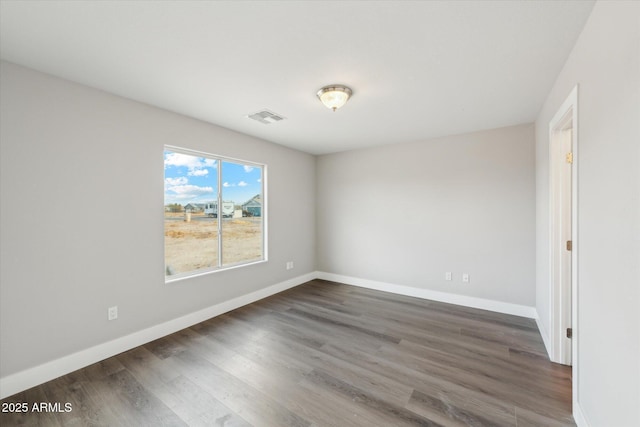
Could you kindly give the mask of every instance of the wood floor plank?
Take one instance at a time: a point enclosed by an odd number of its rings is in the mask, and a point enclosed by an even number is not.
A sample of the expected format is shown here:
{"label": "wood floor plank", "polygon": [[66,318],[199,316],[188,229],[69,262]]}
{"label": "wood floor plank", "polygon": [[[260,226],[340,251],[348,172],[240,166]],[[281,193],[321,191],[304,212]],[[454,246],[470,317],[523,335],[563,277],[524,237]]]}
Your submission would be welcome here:
{"label": "wood floor plank", "polygon": [[571,413],[571,368],[550,363],[534,320],[350,286],[322,280],[315,280],[198,324],[2,400],[3,403],[71,404],[73,411],[0,412],[0,425],[14,426],[305,426],[374,427],[428,425],[457,426],[575,426]]}
{"label": "wood floor plank", "polygon": [[[350,330],[344,327],[334,327],[324,322],[319,322],[304,316],[287,311],[280,313],[275,313],[264,322],[266,327],[271,327],[270,331],[280,333],[285,332],[293,338],[302,342],[306,342],[315,347],[319,348],[329,342],[348,342],[352,345],[372,351],[376,350],[386,342],[373,335],[356,331]],[[314,340],[310,342],[310,337]]]}
{"label": "wood floor plank", "polygon": [[546,398],[543,394],[520,384],[517,378],[498,378],[470,363],[468,367],[461,364],[451,364],[441,360],[434,360],[427,357],[420,357],[399,351],[394,348],[386,347],[381,350],[381,357],[387,359],[395,359],[413,371],[420,372],[460,385],[468,389],[482,392],[522,407],[527,408],[535,406],[540,407],[546,412],[559,415],[564,410],[564,402]]}
{"label": "wood floor plank", "polygon": [[316,386],[324,388],[332,392],[343,396],[353,402],[355,410],[357,410],[361,413],[374,413],[379,417],[379,421],[381,425],[391,424],[395,426],[439,426],[441,425],[405,408],[377,398],[366,391],[358,388],[321,370],[315,370],[307,376],[307,380]]}
{"label": "wood floor plank", "polygon": [[[501,359],[478,353],[460,353],[456,350],[448,352],[446,345],[440,348],[402,341],[397,348],[406,353],[421,358],[426,358],[430,361],[451,366],[474,375],[488,376],[502,383],[509,383],[521,388],[541,393],[549,394],[553,389],[558,388],[564,389],[569,386],[570,379],[553,377],[548,375],[543,375],[539,372],[531,372],[531,369],[518,364],[514,364],[508,359]],[[517,382],[512,382],[513,378],[518,378]]]}
{"label": "wood floor plank", "polygon": [[[172,369],[171,359],[159,359],[144,347],[140,347],[116,356],[126,368],[136,379],[141,384],[168,407],[188,425],[215,425],[212,421],[226,417],[225,419],[234,418],[233,412],[203,392],[199,392],[196,385],[189,387],[186,380],[174,369]],[[236,425],[249,425],[245,422],[241,422]],[[203,400],[206,404],[199,403]]]}
{"label": "wood floor plank", "polygon": [[31,427],[50,426],[58,426],[63,425],[59,419],[55,414],[47,412],[40,412],[32,410],[34,404],[37,405],[42,402],[46,402],[47,398],[45,394],[42,386],[37,386],[13,396],[7,398],[2,401],[4,403],[21,405],[26,402],[26,409],[19,405],[19,411],[11,410],[8,412],[3,411],[0,416],[0,426],[27,426]]}
{"label": "wood floor plank", "polygon": [[304,379],[300,384],[300,396],[303,396],[306,400],[303,411],[313,423],[312,425],[320,427],[332,426],[337,427],[351,427],[374,426],[380,425],[380,418],[375,414],[367,411],[363,411],[353,405],[352,401],[344,396],[335,393],[331,390],[324,389]]}
{"label": "wood floor plank", "polygon": [[64,396],[65,401],[58,403],[70,404],[71,411],[63,416],[59,417],[61,420],[61,425],[75,426],[94,425],[100,425],[101,413],[98,403],[95,400],[95,396],[88,392],[85,385],[86,383],[77,381],[69,382],[63,377],[47,382],[41,386],[46,394],[46,401],[53,402],[57,402],[60,396]]}
{"label": "wood floor plank", "polygon": [[[289,338],[270,335],[261,340],[260,345],[266,345],[282,349],[281,354],[285,354],[287,350],[295,351],[295,357],[305,360],[312,370],[317,369],[332,373],[339,378],[355,386],[366,390],[379,398],[401,406],[407,403],[411,395],[413,388],[393,379],[356,365],[347,360],[341,359],[320,350],[306,346],[301,343],[290,342]],[[302,376],[306,378],[306,373]]]}
{"label": "wood floor plank", "polygon": [[267,395],[257,390],[220,368],[186,350],[174,358],[176,365],[183,375],[201,387],[214,397],[250,423],[255,426],[309,426],[310,422],[298,415],[288,410]]}
{"label": "wood floor plank", "polygon": [[410,410],[443,425],[454,426],[472,426],[477,427],[484,426],[507,427],[516,426],[515,410],[493,411],[488,407],[484,405],[473,405],[473,401],[470,401],[467,396],[452,396],[451,394],[440,391],[436,395],[424,393],[416,390],[413,394],[406,407]]}
{"label": "wood floor plank", "polygon": [[245,420],[221,402],[192,381],[183,376],[179,376],[168,383],[174,393],[180,396],[183,399],[179,405],[174,406],[173,410],[191,426],[197,425],[208,426],[223,426],[246,427],[252,425]]}
{"label": "wood floor plank", "polygon": [[518,427],[557,427],[576,426],[570,414],[565,414],[561,417],[548,416],[548,414],[543,414],[527,409],[516,407],[515,411]]}

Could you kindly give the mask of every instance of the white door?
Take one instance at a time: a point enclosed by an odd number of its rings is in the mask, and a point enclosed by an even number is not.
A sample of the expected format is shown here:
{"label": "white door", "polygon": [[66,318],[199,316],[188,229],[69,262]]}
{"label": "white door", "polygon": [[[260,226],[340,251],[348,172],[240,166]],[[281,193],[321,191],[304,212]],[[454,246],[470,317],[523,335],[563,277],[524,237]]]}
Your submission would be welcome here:
{"label": "white door", "polygon": [[564,158],[560,165],[560,212],[560,246],[559,250],[560,262],[560,293],[561,315],[560,330],[563,331],[561,348],[562,350],[561,363],[571,365],[572,347],[571,343],[572,319],[572,294],[571,290],[572,268],[572,189],[572,166],[573,162],[572,143],[572,133],[573,129],[569,127],[561,132],[560,138],[561,148]]}
{"label": "white door", "polygon": [[572,318],[572,283],[574,239],[572,222],[575,218],[573,210],[573,153],[574,129],[571,109],[569,110],[552,126],[550,135],[551,165],[551,279],[552,314],[551,325],[552,349],[551,360],[555,362],[568,365],[572,365]]}

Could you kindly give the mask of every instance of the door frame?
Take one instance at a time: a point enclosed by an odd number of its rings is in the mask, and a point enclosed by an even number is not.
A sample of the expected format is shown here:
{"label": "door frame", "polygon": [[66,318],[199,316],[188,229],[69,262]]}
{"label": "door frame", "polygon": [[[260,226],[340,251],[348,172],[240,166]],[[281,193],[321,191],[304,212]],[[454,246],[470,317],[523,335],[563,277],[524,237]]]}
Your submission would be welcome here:
{"label": "door frame", "polygon": [[572,325],[571,354],[571,363],[573,367],[572,382],[573,407],[575,408],[578,400],[578,370],[579,363],[578,344],[579,336],[578,313],[578,252],[579,248],[578,235],[578,98],[578,85],[576,85],[558,110],[549,124],[549,189],[550,193],[549,206],[549,258],[550,266],[549,270],[550,322],[550,346],[549,353],[551,361],[558,363],[566,363],[566,354],[562,338],[566,332],[562,330],[561,317],[563,308],[560,292],[556,285],[557,267],[561,263],[556,263],[555,257],[559,255],[557,246],[559,229],[556,225],[556,214],[557,186],[553,184],[558,171],[554,170],[558,161],[564,161],[565,153],[562,153],[557,144],[559,133],[566,128],[567,123],[571,122],[572,133],[571,148],[573,155],[573,162],[571,170],[571,238],[572,242],[571,259],[571,321]]}

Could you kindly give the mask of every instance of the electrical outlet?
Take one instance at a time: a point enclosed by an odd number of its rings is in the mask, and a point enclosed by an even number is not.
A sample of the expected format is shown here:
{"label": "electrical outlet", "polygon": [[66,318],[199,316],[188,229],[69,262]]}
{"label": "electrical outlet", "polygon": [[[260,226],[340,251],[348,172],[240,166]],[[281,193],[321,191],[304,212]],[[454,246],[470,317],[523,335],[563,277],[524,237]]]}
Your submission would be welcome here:
{"label": "electrical outlet", "polygon": [[462,281],[466,283],[470,282],[470,278],[469,274],[465,273],[463,273],[462,277]]}
{"label": "electrical outlet", "polygon": [[293,269],[294,267],[294,262],[292,261],[288,261],[286,264],[286,269],[289,270]]}
{"label": "electrical outlet", "polygon": [[108,307],[108,320],[114,320],[118,318],[118,306]]}
{"label": "electrical outlet", "polygon": [[446,272],[445,275],[445,280],[450,281],[452,280],[452,272]]}

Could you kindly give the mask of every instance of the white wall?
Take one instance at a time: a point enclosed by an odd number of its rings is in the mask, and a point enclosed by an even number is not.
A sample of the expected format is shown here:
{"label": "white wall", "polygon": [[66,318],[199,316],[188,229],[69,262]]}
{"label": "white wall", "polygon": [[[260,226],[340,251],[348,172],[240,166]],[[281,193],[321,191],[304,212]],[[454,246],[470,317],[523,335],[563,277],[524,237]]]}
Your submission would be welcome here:
{"label": "white wall", "polygon": [[[325,272],[386,283],[493,300],[534,307],[535,303],[535,197],[534,128],[531,124],[441,138],[416,143],[400,144],[320,156],[317,163],[317,217],[318,269]],[[471,283],[461,283],[461,273],[470,273]],[[447,270],[453,272],[453,282],[444,281]]]}
{"label": "white wall", "polygon": [[[315,160],[312,156],[24,68],[5,62],[1,64],[0,204],[1,265],[0,272],[0,377],[6,376],[70,354],[313,271],[315,266]],[[163,144],[170,144],[267,164],[269,176],[269,262],[168,284],[164,284],[163,232]],[[107,322],[107,307],[119,306],[119,319]],[[296,270],[286,271],[284,267],[287,260],[295,261]]]}
{"label": "white wall", "polygon": [[590,426],[640,426],[640,158],[640,2],[598,2],[536,120],[537,222],[537,308],[545,327],[549,328],[549,202],[548,127],[551,119],[573,87],[578,83],[578,157],[574,160],[578,170],[578,324],[575,332],[578,337],[578,406]]}

